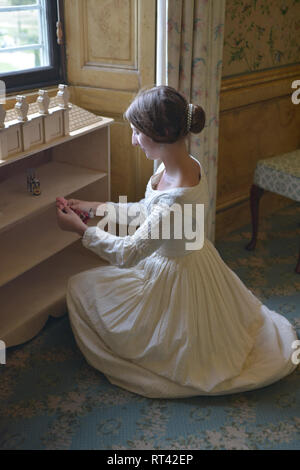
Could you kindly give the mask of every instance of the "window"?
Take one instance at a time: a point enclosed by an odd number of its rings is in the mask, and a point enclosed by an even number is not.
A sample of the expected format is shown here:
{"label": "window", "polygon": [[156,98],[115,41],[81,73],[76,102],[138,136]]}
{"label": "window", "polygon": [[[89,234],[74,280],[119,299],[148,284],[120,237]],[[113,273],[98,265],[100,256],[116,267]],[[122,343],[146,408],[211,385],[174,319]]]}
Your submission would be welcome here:
{"label": "window", "polygon": [[56,35],[56,24],[58,20],[62,20],[62,0],[0,0],[0,79],[5,82],[7,92],[11,92],[44,86],[50,86],[66,80],[64,63],[65,59],[64,45],[58,45]]}

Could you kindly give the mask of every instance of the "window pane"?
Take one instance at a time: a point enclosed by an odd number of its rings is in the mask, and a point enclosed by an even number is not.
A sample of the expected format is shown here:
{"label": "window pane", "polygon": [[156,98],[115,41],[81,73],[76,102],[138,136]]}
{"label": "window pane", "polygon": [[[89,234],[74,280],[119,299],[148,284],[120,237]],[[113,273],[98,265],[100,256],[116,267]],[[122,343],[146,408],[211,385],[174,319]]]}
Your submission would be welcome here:
{"label": "window pane", "polygon": [[65,82],[65,45],[57,45],[56,31],[57,13],[57,4],[61,7],[61,16],[62,22],[64,17],[62,5],[63,0],[0,0],[0,79],[5,83],[7,92],[16,92],[43,86],[49,86]]}
{"label": "window pane", "polygon": [[33,50],[29,49],[25,51],[17,51],[5,53],[0,53],[0,73],[6,73],[14,71],[19,71],[33,68],[41,66],[42,59],[41,56],[41,51],[37,49]]}
{"label": "window pane", "polygon": [[[12,71],[24,70],[36,67],[49,65],[49,57],[47,53],[47,44],[46,31],[42,31],[40,14],[40,10],[23,10],[21,11],[0,12],[0,73],[6,73]],[[35,48],[30,47],[18,51],[12,50],[16,48],[35,45]],[[40,44],[40,48],[36,47]],[[6,53],[5,49],[8,49]]]}
{"label": "window pane", "polygon": [[34,5],[38,3],[38,0],[0,0],[0,7],[3,6],[17,6],[30,5]]}
{"label": "window pane", "polygon": [[21,45],[38,44],[39,42],[39,16],[38,11],[32,10],[33,11],[5,12],[0,12],[0,48],[5,48],[16,47]]}

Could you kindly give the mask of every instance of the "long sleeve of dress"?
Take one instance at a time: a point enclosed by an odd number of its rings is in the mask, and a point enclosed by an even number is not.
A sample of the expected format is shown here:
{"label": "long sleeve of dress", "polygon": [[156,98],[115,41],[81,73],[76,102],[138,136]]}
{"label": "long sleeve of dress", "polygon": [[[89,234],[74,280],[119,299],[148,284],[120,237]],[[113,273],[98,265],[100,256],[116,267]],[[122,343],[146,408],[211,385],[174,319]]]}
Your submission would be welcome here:
{"label": "long sleeve of dress", "polygon": [[131,223],[135,218],[140,216],[141,213],[144,209],[144,204],[145,198],[137,202],[121,203],[109,202],[105,203],[105,204],[102,208],[101,205],[97,208],[96,215],[106,215],[107,221],[119,224],[127,225]]}
{"label": "long sleeve of dress", "polygon": [[97,226],[90,227],[86,230],[82,239],[83,246],[89,249],[111,264],[121,267],[130,267],[135,265],[142,259],[148,256],[155,251],[164,243],[166,238],[163,238],[163,221],[165,217],[169,218],[170,206],[172,203],[171,199],[166,195],[161,195],[152,206],[147,217],[133,235],[128,235],[124,237],[119,237],[103,230]]}

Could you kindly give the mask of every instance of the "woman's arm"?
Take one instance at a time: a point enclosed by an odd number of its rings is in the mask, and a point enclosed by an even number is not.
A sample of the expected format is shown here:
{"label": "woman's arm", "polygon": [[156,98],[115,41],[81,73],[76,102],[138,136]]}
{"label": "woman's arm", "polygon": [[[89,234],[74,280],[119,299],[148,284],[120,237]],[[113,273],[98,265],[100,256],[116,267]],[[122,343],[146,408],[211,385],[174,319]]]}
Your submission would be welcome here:
{"label": "woman's arm", "polygon": [[[90,214],[91,210],[93,215],[103,216],[106,215],[108,221],[114,222],[118,224],[124,224],[128,225],[136,217],[140,215],[140,211],[144,209],[143,205],[144,199],[138,202],[123,203],[107,202],[95,202],[85,201],[74,199],[70,199],[68,200],[64,200],[69,207],[74,210],[78,210],[86,212]],[[57,206],[61,208],[63,198],[57,198]]]}
{"label": "woman's arm", "polygon": [[88,227],[83,235],[82,242],[84,246],[112,264],[122,267],[130,267],[135,265],[142,259],[148,256],[159,248],[165,241],[162,235],[162,229],[163,223],[168,223],[170,212],[170,198],[166,195],[161,195],[154,206],[150,214],[132,236],[119,237],[103,230],[97,226],[95,227]]}
{"label": "woman's arm", "polygon": [[66,206],[64,208],[56,207],[57,219],[58,225],[62,230],[67,231],[75,232],[82,237],[88,227],[74,211],[70,207]]}
{"label": "woman's arm", "polygon": [[[105,224],[110,221],[121,224],[128,225],[136,219],[141,220],[141,215],[145,216],[145,206],[139,203],[119,204],[110,202],[108,203],[101,203],[84,201],[72,199],[69,200],[59,197],[56,200],[56,208],[58,225],[62,230],[75,232],[82,236],[88,227],[74,211],[83,211],[88,213],[90,217],[97,215],[106,216],[101,223],[105,222]],[[93,215],[88,211],[93,210]]]}
{"label": "woman's arm", "polygon": [[145,212],[145,207],[144,203],[145,199],[143,199],[138,202],[120,203],[108,202],[98,207],[95,214],[98,215],[107,215],[107,220],[115,223],[125,225],[129,225],[135,218],[140,216],[141,212]]}

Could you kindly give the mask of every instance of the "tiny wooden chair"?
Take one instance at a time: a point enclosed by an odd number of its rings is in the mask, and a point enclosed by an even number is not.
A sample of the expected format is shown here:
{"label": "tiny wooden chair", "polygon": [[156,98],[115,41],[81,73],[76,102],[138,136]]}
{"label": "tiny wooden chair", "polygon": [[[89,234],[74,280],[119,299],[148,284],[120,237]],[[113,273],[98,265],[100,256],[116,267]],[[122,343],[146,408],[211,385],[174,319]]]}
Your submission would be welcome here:
{"label": "tiny wooden chair", "polygon": [[[300,202],[300,148],[295,151],[266,159],[258,160],[254,175],[254,181],[250,193],[250,202],[252,225],[252,240],[244,247],[248,250],[254,250],[256,245],[258,228],[259,202],[265,190],[281,195],[296,201]],[[296,273],[300,274],[300,249],[299,247],[298,261],[295,270]]]}

